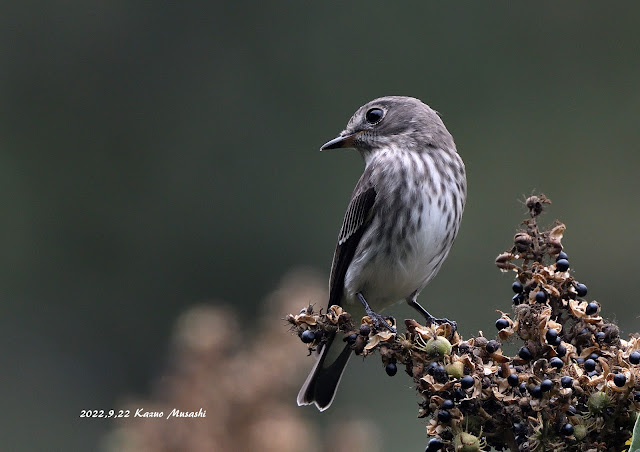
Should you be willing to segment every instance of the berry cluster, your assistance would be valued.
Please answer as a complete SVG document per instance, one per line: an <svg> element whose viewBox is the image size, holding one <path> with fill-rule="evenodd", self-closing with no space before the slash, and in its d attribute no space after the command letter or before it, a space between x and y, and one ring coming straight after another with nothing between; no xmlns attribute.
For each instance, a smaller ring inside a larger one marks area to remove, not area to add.
<svg viewBox="0 0 640 452"><path fill-rule="evenodd" d="M424 326L413 320L405 320L406 333L397 336L385 330L378 331L366 316L359 330L344 322L348 314L333 306L325 316L317 315L305 323L308 312L288 317L295 330L311 348L323 337L325 327L343 331L357 354L365 355L379 351L387 374L394 376L400 364L413 379L422 398L418 416L428 418L427 432L431 437L425 451L478 451L490 447L515 451L554 450L586 451L621 450L631 433L640 404L640 335L634 335L627 341L620 339L618 327L600 317L600 303L585 300L588 288L571 276L569 257L562 249L561 241L565 226L559 222L546 231L539 230L536 219L548 201L544 196L532 196L526 201L531 217L523 222L524 229L515 235L513 248L497 257L496 263L501 270L515 272L513 314L500 312L501 316L495 323L498 332L495 340L481 335L464 340L447 324ZM516 356L503 355L502 342L520 342Z"/></svg>

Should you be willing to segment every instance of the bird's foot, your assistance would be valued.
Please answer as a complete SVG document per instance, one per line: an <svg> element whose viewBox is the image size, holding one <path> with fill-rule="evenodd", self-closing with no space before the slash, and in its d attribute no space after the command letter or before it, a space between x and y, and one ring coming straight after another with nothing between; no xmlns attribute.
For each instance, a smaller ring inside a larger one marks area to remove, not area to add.
<svg viewBox="0 0 640 452"><path fill-rule="evenodd" d="M408 304L419 312L425 319L428 326L435 325L441 325L445 323L451 325L452 329L452 334L457 331L457 322L450 320L446 318L437 318L433 316L425 309L414 299L410 299L412 300L408 300Z"/></svg>
<svg viewBox="0 0 640 452"><path fill-rule="evenodd" d="M395 334L397 333L396 329L391 325L387 321L384 317L372 310L364 297L362 293L358 292L356 295L362 304L368 316L373 320L374 326L378 329L385 328L391 332Z"/></svg>
<svg viewBox="0 0 640 452"><path fill-rule="evenodd" d="M437 325L441 325L445 323L449 324L452 328L452 332L456 332L457 330L457 322L446 318L433 318L432 321Z"/></svg>

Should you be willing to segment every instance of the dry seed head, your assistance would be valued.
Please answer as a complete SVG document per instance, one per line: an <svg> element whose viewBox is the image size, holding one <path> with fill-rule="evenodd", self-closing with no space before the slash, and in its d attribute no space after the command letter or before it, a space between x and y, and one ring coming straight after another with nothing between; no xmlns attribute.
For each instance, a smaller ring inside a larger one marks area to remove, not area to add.
<svg viewBox="0 0 640 452"><path fill-rule="evenodd" d="M421 417L431 416L427 430L445 442L444 451L477 449L474 441L454 441L462 429L476 439L482 437L480 426L485 425L488 444L500 450L513 446L505 432L510 432L514 423L525 426L517 442L521 450L553 450L565 447L567 439L560 431L560 426L570 423L574 426L574 436L569 437L578 451L618 449L630 435L629 413L640 408L640 402L635 402L633 393L640 392L639 366L631 363L630 353L640 350L640 335L621 341L617 326L602 319L600 306L596 311L582 296L578 300L573 272L557 271L555 260L562 247L561 241L566 227L557 221L549 231L539 231L536 216L548 202L542 195L526 200L532 217L524 221L524 230L515 235L513 247L497 257L496 264L502 271L513 270L521 287L517 287L512 315L500 312L501 318L507 319L508 327L499 329L498 338L518 343L516 349L526 346L521 358L505 356L500 348L486 345L492 337L477 336L464 341L448 325L424 326L414 320L405 321L408 333L372 344L366 354L379 350L384 363L390 360L405 365L423 399L419 413ZM438 420L439 403L443 400L456 400L449 419ZM593 426L583 424L582 419L587 409L591 412ZM584 365L586 358L596 361L594 370ZM317 328L325 328L329 322L319 317ZM542 428L542 418L553 428ZM568 382L561 384L562 377L573 379ZM517 379L506 380L510 374L516 375ZM550 329L556 330L546 338ZM345 330L340 324L333 327ZM442 350L434 346L442 343ZM370 338L379 333L372 331Z"/></svg>
<svg viewBox="0 0 640 452"><path fill-rule="evenodd" d="M551 201L543 194L537 195L539 196L533 195L526 199L525 204L529 210L531 218L538 216L543 212L545 204L551 204Z"/></svg>
<svg viewBox="0 0 640 452"><path fill-rule="evenodd" d="M514 239L515 247L518 252L523 253L529 251L532 247L532 239L530 235L525 232L520 232L515 235Z"/></svg>

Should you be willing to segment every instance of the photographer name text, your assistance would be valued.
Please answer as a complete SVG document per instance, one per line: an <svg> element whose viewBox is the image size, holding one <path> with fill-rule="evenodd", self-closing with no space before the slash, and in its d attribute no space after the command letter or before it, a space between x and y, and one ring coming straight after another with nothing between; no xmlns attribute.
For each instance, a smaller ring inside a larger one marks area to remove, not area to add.
<svg viewBox="0 0 640 452"><path fill-rule="evenodd" d="M167 419L176 418L206 418L206 411L201 408L197 411L184 411L174 408L170 411L154 411L146 410L143 408L138 408L134 410L81 410L80 415L81 418L128 418L132 417L137 418L163 418Z"/></svg>

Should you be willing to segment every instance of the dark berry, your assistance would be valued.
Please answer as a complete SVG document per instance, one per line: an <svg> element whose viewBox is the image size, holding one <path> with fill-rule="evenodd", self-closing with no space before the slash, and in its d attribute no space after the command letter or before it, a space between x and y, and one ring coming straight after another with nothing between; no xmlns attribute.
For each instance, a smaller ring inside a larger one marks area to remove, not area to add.
<svg viewBox="0 0 640 452"><path fill-rule="evenodd" d="M397 372L397 366L395 363L391 362L387 364L385 368L386 373L390 376L394 376Z"/></svg>
<svg viewBox="0 0 640 452"><path fill-rule="evenodd" d="M315 334L313 331L309 330L305 330L301 335L301 339L303 343L309 343L313 342L315 338Z"/></svg>
<svg viewBox="0 0 640 452"><path fill-rule="evenodd" d="M510 374L507 378L507 381L510 386L514 387L519 385L519 378L517 374L513 373L514 374Z"/></svg>
<svg viewBox="0 0 640 452"><path fill-rule="evenodd" d="M514 305L518 305L523 302L523 298L522 294L517 294L512 297L512 301Z"/></svg>
<svg viewBox="0 0 640 452"><path fill-rule="evenodd" d="M564 365L563 361L559 358L557 357L553 357L549 360L549 364L553 367L557 369L561 369Z"/></svg>
<svg viewBox="0 0 640 452"><path fill-rule="evenodd" d="M371 329L371 327L367 324L362 324L360 328L360 335L365 336L363 337L368 337L370 333Z"/></svg>
<svg viewBox="0 0 640 452"><path fill-rule="evenodd" d="M639 402L640 402L640 391L636 391L635 393L634 391L634 401Z"/></svg>
<svg viewBox="0 0 640 452"><path fill-rule="evenodd" d="M563 376L560 381L563 388L571 388L573 385L573 378L569 376Z"/></svg>
<svg viewBox="0 0 640 452"><path fill-rule="evenodd" d="M441 383L446 383L450 377L443 366L437 365L439 366L434 369L434 373L433 375L436 382Z"/></svg>
<svg viewBox="0 0 640 452"><path fill-rule="evenodd" d="M510 326L510 322L507 319L501 318L496 321L495 325L498 330L501 330L509 327Z"/></svg>
<svg viewBox="0 0 640 452"><path fill-rule="evenodd" d="M569 416L574 416L577 414L577 410L576 410L575 406L571 405L567 408L566 413Z"/></svg>
<svg viewBox="0 0 640 452"><path fill-rule="evenodd" d="M567 423L563 425L560 430L560 433L565 436L569 436L573 434L574 432L574 428L572 424L571 423Z"/></svg>
<svg viewBox="0 0 640 452"><path fill-rule="evenodd" d="M568 259L568 255L563 251L561 251L556 258L556 262L558 260L564 259L566 260Z"/></svg>
<svg viewBox="0 0 640 452"><path fill-rule="evenodd" d="M440 407L440 409L446 410L450 410L451 409L455 406L453 401L449 399L445 399L442 403Z"/></svg>
<svg viewBox="0 0 640 452"><path fill-rule="evenodd" d="M466 394L459 388L454 388L453 392L453 396L454 400L460 400L466 397Z"/></svg>
<svg viewBox="0 0 640 452"><path fill-rule="evenodd" d="M587 294L587 287L585 284L579 283L576 286L576 292L579 297L585 297Z"/></svg>
<svg viewBox="0 0 640 452"><path fill-rule="evenodd" d="M519 281L515 281L512 285L512 290L517 294L519 294L523 292L523 286Z"/></svg>
<svg viewBox="0 0 640 452"><path fill-rule="evenodd" d="M522 359L527 361L532 360L533 356L528 347L524 346L522 347L521 347L518 353L518 356Z"/></svg>
<svg viewBox="0 0 640 452"><path fill-rule="evenodd" d="M592 359L590 358L584 361L584 368L587 372L591 372L595 370L596 366L596 362Z"/></svg>
<svg viewBox="0 0 640 452"><path fill-rule="evenodd" d="M553 383L550 379L546 379L542 381L540 385L540 390L543 392L549 392L553 387Z"/></svg>
<svg viewBox="0 0 640 452"><path fill-rule="evenodd" d="M623 387L626 383L626 377L624 374L620 373L614 376L613 380L616 386L621 387Z"/></svg>
<svg viewBox="0 0 640 452"><path fill-rule="evenodd" d="M485 348L487 352L491 354L496 352L500 347L500 344L495 340L491 340L486 344Z"/></svg>
<svg viewBox="0 0 640 452"><path fill-rule="evenodd" d="M525 382L522 382L519 386L519 390L523 395L527 390L527 386Z"/></svg>
<svg viewBox="0 0 640 452"><path fill-rule="evenodd" d="M547 301L547 293L541 290L536 293L535 298L536 302L541 303L543 303Z"/></svg>
<svg viewBox="0 0 640 452"><path fill-rule="evenodd" d="M346 341L350 344L356 343L355 342L358 336L356 333L354 333L347 336Z"/></svg>
<svg viewBox="0 0 640 452"><path fill-rule="evenodd" d="M560 259L556 261L556 268L558 271L565 272L569 269L569 261L566 259Z"/></svg>
<svg viewBox="0 0 640 452"><path fill-rule="evenodd" d="M548 343L551 344L555 343L558 337L558 332L555 328L551 328L546 331L546 332L545 336Z"/></svg>
<svg viewBox="0 0 640 452"><path fill-rule="evenodd" d="M577 364L582 365L584 363L585 359L583 358L577 358L576 361Z"/></svg>
<svg viewBox="0 0 640 452"><path fill-rule="evenodd" d="M464 389L468 389L474 386L475 381L473 377L468 375L466 376L465 376L460 380L461 386Z"/></svg>
<svg viewBox="0 0 640 452"><path fill-rule="evenodd" d="M451 419L451 413L447 410L439 410L437 415L438 421L439 421L443 423L448 423Z"/></svg>
<svg viewBox="0 0 640 452"><path fill-rule="evenodd" d="M529 392L533 398L542 398L543 394L543 391L541 390L541 386L537 385L535 386L533 386L529 387Z"/></svg>
<svg viewBox="0 0 640 452"><path fill-rule="evenodd" d="M526 429L527 430L525 425L520 423L517 423L513 424L513 429L516 434L521 434L526 433Z"/></svg>
<svg viewBox="0 0 640 452"><path fill-rule="evenodd" d="M629 355L629 362L632 364L640 364L640 352L635 351Z"/></svg>
<svg viewBox="0 0 640 452"><path fill-rule="evenodd" d="M556 352L559 357L564 357L566 354L567 350L565 345L561 343L557 346Z"/></svg>
<svg viewBox="0 0 640 452"><path fill-rule="evenodd" d="M593 360L597 360L599 356L598 354L594 352L595 353L591 353L588 357L588 358Z"/></svg>
<svg viewBox="0 0 640 452"><path fill-rule="evenodd" d="M595 369L594 371L589 372L586 374L590 377L593 377L599 374L598 373Z"/></svg>
<svg viewBox="0 0 640 452"><path fill-rule="evenodd" d="M425 452L435 452L441 450L444 445L444 443L438 438L432 438L428 443L427 448L426 446Z"/></svg>
<svg viewBox="0 0 640 452"><path fill-rule="evenodd" d="M436 361L432 362L428 365L426 370L429 375L434 375L434 372L437 367L439 367L439 365Z"/></svg>
<svg viewBox="0 0 640 452"><path fill-rule="evenodd" d="M588 315L593 315L597 313L598 309L598 304L594 302L590 302L587 306L585 310L585 313Z"/></svg>
<svg viewBox="0 0 640 452"><path fill-rule="evenodd" d="M598 331L600 332L597 332L595 336L596 336L596 340L600 342L604 341L606 334L602 331Z"/></svg>

